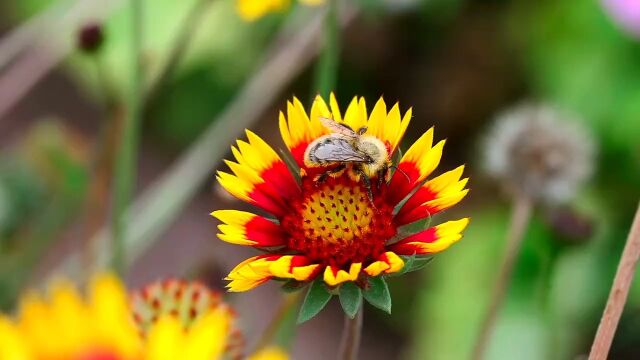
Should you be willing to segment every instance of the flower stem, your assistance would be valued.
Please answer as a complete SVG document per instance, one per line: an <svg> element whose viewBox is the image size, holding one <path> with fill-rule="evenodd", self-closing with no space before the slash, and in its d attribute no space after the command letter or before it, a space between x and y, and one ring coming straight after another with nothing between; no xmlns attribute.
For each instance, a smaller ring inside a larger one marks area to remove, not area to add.
<svg viewBox="0 0 640 360"><path fill-rule="evenodd" d="M301 298L302 291L298 291L296 292L284 295L281 305L268 325L263 332L261 337L256 346L255 353L271 344L275 341L281 341L284 348L290 344L290 339L295 334L290 330L296 326L295 310Z"/></svg>
<svg viewBox="0 0 640 360"><path fill-rule="evenodd" d="M157 75L148 85L145 94L143 104L147 107L152 103L157 96L159 92L166 84L170 80L192 40L199 24L201 20L207 12L208 7L216 0L196 0L184 19L182 21L176 37L172 45L166 60Z"/></svg>
<svg viewBox="0 0 640 360"><path fill-rule="evenodd" d="M499 310L503 302L512 276L516 261L520 253L525 231L529 223L532 211L532 203L529 197L520 194L515 196L512 211L511 221L507 235L506 248L504 253L501 267L491 295L489 306L484 316L472 354L472 359L477 360L483 359L493 331Z"/></svg>
<svg viewBox="0 0 640 360"><path fill-rule="evenodd" d="M338 66L340 54L340 45L339 40L340 26L338 16L338 0L329 0L327 4L327 10L324 22L324 42L322 52L317 65L315 83L316 91L325 98L328 98L331 91L335 90L337 79Z"/></svg>
<svg viewBox="0 0 640 360"><path fill-rule="evenodd" d="M126 211L131 200L136 178L136 156L138 148L138 134L141 115L142 86L142 72L140 58L142 43L142 0L131 0L132 12L131 19L132 33L130 54L131 58L131 79L128 106L128 112L121 131L121 138L116 160L114 177L114 202L112 218L112 266L120 275L124 275L126 266L125 237L127 232Z"/></svg>
<svg viewBox="0 0 640 360"><path fill-rule="evenodd" d="M356 314L356 316L352 319L345 315L345 319L343 332L340 349L340 360L353 360L357 359L360 343L361 334L363 319L363 308L361 307Z"/></svg>
<svg viewBox="0 0 640 360"><path fill-rule="evenodd" d="M598 328L588 360L603 360L607 358L619 320L621 316L640 256L640 205L639 205L618 266L617 270L607 303Z"/></svg>

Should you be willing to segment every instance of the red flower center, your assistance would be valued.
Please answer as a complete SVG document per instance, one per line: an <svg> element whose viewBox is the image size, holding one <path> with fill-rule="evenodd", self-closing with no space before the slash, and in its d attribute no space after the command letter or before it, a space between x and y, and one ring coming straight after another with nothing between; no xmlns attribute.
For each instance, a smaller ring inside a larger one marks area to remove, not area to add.
<svg viewBox="0 0 640 360"><path fill-rule="evenodd" d="M319 185L310 175L302 178L302 196L291 205L293 210L281 219L281 224L287 235L288 248L305 255L313 261L320 262L326 265L340 266L355 262L367 262L385 252L384 244L397 233L392 221L393 208L386 203L380 191L373 189L373 203L369 198L368 191L362 183L353 181L346 174L336 178L330 178Z"/></svg>

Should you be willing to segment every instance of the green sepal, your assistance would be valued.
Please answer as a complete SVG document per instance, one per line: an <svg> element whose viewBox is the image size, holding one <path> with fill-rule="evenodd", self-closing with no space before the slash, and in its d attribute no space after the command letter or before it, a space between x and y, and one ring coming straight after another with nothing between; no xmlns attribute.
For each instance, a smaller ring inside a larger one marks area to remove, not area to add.
<svg viewBox="0 0 640 360"><path fill-rule="evenodd" d="M345 313L349 318L353 319L362 305L362 301L363 297L361 289L355 283L351 282L346 282L340 286L339 293L339 299L343 309Z"/></svg>
<svg viewBox="0 0 640 360"><path fill-rule="evenodd" d="M293 176L296 181L297 181L299 185L301 183L300 174L300 168L299 166L292 157L289 151L285 151L281 149L279 149L281 159L282 159Z"/></svg>
<svg viewBox="0 0 640 360"><path fill-rule="evenodd" d="M417 256L414 254L410 256L400 256L405 263L403 269L399 272L390 276L397 276L416 271L422 269L432 261L434 257L432 256Z"/></svg>
<svg viewBox="0 0 640 360"><path fill-rule="evenodd" d="M292 279L287 281L281 286L281 289L285 292L290 293L295 292L300 290L308 284L307 282L303 282Z"/></svg>
<svg viewBox="0 0 640 360"><path fill-rule="evenodd" d="M430 227L432 219L430 215L426 217L413 222L402 226L398 229L398 233L402 236L402 238L418 233L427 229Z"/></svg>
<svg viewBox="0 0 640 360"><path fill-rule="evenodd" d="M389 289L384 277L380 276L376 277L369 278L368 283L368 287L363 293L364 298L372 305L390 314L391 314L392 301Z"/></svg>
<svg viewBox="0 0 640 360"><path fill-rule="evenodd" d="M333 296L327 290L322 279L316 279L309 288L299 312L297 323L300 324L309 320L315 316L324 308L331 298Z"/></svg>

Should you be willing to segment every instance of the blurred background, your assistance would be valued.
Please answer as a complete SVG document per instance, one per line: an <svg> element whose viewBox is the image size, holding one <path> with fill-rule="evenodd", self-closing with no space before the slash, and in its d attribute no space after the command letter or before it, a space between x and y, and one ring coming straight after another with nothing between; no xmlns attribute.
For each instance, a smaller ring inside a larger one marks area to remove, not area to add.
<svg viewBox="0 0 640 360"><path fill-rule="evenodd" d="M402 111L413 106L414 117L405 139L404 148L433 125L437 139L448 138L439 173L465 163L472 191L460 206L435 220L469 216L472 220L463 240L436 258L425 270L390 280L394 304L392 316L366 307L361 359L464 359L468 357L495 277L509 219L510 201L499 183L483 173L480 145L497 112L528 99L543 102L572 112L593 135L598 151L594 175L569 204L536 207L487 358L493 359L574 359L588 353L640 193L640 1L626 0L349 0L341 36L341 55L336 95L344 109L353 95L364 95L370 107L383 94L388 104L399 101ZM223 289L223 277L239 261L255 252L217 240L216 221L208 215L217 208L243 207L215 184L214 174L242 127L250 128L281 149L276 116L293 94L309 107L316 91L313 87L316 23L324 8L296 6L249 23L238 17L233 0L217 0L203 6L200 0L156 0L144 2L144 77L157 80L145 101L135 194L143 197L132 216L133 243L126 282L133 288L167 275L203 279L214 288ZM10 312L24 287L37 286L55 271L78 272L82 265L99 263L106 255L102 245L110 211L113 160L128 89L130 10L126 1L4 0L0 2L0 308ZM334 357L343 314L335 299L323 314L299 327L292 351L295 359L325 359ZM228 299L236 306L249 339L259 337L281 300L278 287L271 283L245 294L229 294ZM611 359L640 358L640 281L635 281L612 348ZM162 73L177 41L187 39L185 51L168 74ZM185 23L192 24L181 39Z"/></svg>

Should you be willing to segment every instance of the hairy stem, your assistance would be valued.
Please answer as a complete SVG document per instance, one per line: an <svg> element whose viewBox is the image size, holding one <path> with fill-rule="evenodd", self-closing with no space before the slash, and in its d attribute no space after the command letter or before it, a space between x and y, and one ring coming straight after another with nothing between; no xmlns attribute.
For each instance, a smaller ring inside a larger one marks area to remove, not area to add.
<svg viewBox="0 0 640 360"><path fill-rule="evenodd" d="M531 217L532 209L532 205L531 201L527 196L520 194L515 197L512 211L511 222L507 234L505 251L502 260L497 279L493 288L488 308L483 318L473 351L472 356L472 360L479 360L483 359L493 332L496 320L508 289L516 262L520 253L525 232Z"/></svg>
<svg viewBox="0 0 640 360"><path fill-rule="evenodd" d="M639 205L619 263L607 303L594 339L588 360L603 360L607 358L620 318L624 308L640 255L640 205Z"/></svg>
<svg viewBox="0 0 640 360"><path fill-rule="evenodd" d="M363 308L361 307L356 314L356 316L352 319L345 315L344 325L340 349L340 354L339 359L344 360L357 360L360 343L363 319Z"/></svg>

